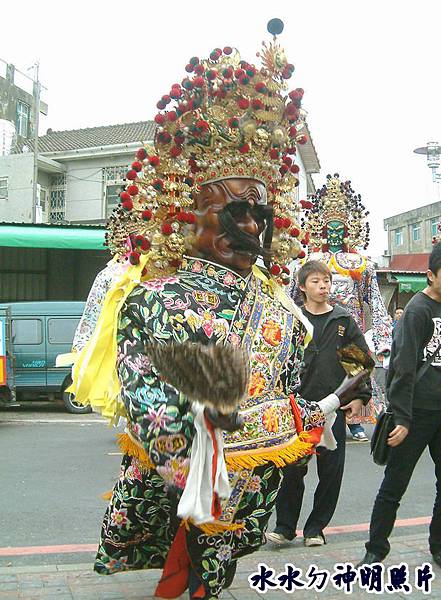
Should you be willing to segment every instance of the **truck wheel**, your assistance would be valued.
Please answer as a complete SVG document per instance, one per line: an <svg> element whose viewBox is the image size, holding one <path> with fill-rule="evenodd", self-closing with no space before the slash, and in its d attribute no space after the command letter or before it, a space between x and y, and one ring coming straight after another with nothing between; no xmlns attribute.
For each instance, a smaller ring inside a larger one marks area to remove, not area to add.
<svg viewBox="0 0 441 600"><path fill-rule="evenodd" d="M10 405L12 400L12 396L11 391L8 386L0 386L0 406L6 406Z"/></svg>
<svg viewBox="0 0 441 600"><path fill-rule="evenodd" d="M72 382L69 377L63 384L62 395L62 399L66 409L69 413L76 414L85 414L90 413L92 409L91 409L90 405L85 406L80 403L75 401L75 395L65 390L70 386Z"/></svg>

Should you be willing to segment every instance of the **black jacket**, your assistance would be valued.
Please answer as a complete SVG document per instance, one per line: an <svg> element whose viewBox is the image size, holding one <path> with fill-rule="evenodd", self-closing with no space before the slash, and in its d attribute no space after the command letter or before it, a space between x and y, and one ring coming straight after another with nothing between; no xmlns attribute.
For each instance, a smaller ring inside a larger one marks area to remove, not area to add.
<svg viewBox="0 0 441 600"><path fill-rule="evenodd" d="M426 354L433 354L441 340L441 303L435 301L425 294L421 292L415 295L407 305L401 318L394 329L391 356L386 386L388 400L394 414L395 423L409 428L412 418L412 407L428 410L441 410L441 361L439 357L429 367L417 384L416 380L418 369L423 365Z"/></svg>
<svg viewBox="0 0 441 600"><path fill-rule="evenodd" d="M353 343L365 352L370 353L362 332L351 316L341 307L337 305L328 314L319 339L313 333L313 338L305 351L304 362L304 369L300 377L301 383L299 393L302 398L311 401L318 401L334 391L340 384L346 375L337 355L337 349ZM366 405L371 397L371 384L367 383L360 387L359 399ZM307 311L302 307L304 314L308 316Z"/></svg>

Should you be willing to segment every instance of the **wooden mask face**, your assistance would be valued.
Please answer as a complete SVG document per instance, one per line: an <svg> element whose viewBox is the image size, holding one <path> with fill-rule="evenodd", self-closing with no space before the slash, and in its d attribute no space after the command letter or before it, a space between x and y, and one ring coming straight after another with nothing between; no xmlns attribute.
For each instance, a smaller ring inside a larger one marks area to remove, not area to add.
<svg viewBox="0 0 441 600"><path fill-rule="evenodd" d="M260 238L266 226L264 213L267 202L267 195L265 185L257 180L236 178L218 181L204 185L195 199L196 208L195 213L197 218L195 226L195 234L192 255L207 259L232 269L243 276L247 274L261 252ZM228 220L222 217L228 205Z"/></svg>

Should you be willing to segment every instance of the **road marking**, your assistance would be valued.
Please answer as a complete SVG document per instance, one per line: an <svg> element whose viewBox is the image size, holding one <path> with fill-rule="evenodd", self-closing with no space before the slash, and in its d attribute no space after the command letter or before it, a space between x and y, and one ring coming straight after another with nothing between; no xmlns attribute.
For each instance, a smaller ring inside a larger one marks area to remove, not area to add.
<svg viewBox="0 0 441 600"><path fill-rule="evenodd" d="M38 546L12 547L0 548L0 556L19 556L45 554L74 553L96 552L97 548L97 543L93 544L77 544ZM362 523L350 525L325 528L324 533L328 535L366 531L369 531L369 523ZM432 517L421 517L397 520L394 527L408 527L426 525L430 523Z"/></svg>

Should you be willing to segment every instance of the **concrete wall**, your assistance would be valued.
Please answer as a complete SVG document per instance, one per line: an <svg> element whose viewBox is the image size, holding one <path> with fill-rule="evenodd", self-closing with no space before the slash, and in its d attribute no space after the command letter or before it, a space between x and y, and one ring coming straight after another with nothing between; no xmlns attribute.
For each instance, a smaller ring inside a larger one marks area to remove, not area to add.
<svg viewBox="0 0 441 600"><path fill-rule="evenodd" d="M123 155L72 160L63 162L67 166L66 179L66 220L78 222L105 219L105 204L103 171L104 167L121 166L128 167L134 158L134 153L122 154Z"/></svg>
<svg viewBox="0 0 441 600"><path fill-rule="evenodd" d="M0 156L0 177L8 177L8 199L0 199L0 221L23 223L28 223L32 222L32 204L33 158L33 154L13 154L5 156Z"/></svg>

